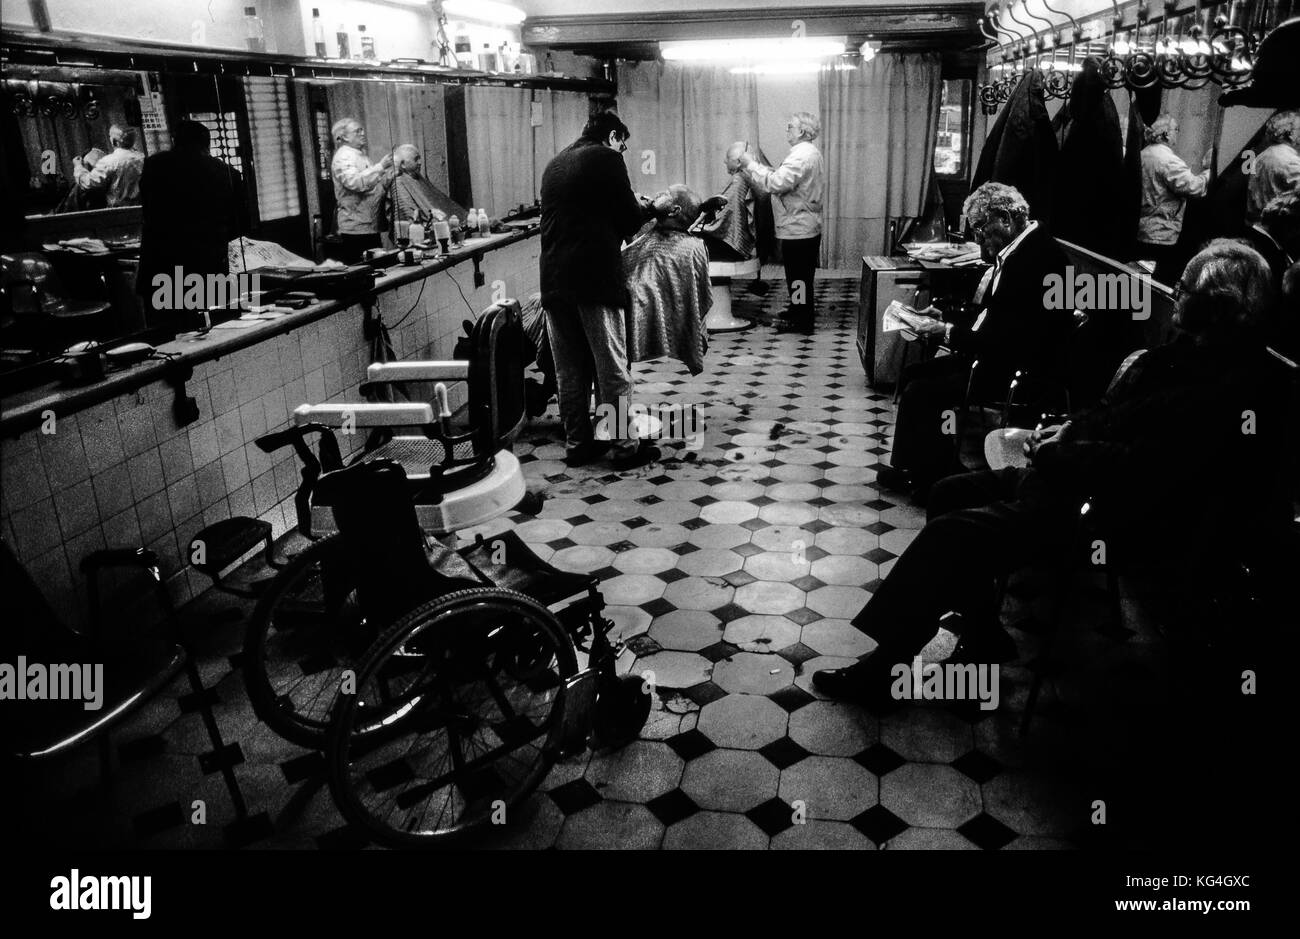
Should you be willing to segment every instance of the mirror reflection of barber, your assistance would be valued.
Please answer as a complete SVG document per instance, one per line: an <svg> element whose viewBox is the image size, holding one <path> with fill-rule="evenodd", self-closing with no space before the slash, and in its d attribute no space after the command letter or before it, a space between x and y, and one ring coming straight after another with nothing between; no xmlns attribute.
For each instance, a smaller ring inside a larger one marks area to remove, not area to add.
<svg viewBox="0 0 1300 939"><path fill-rule="evenodd" d="M355 118L342 118L333 125L332 134L336 147L331 166L336 201L337 233L341 243L340 258L347 263L356 263L367 249L382 247L381 233L385 224L384 199L396 173L393 155L388 153L377 163L372 163L367 153L367 141L365 128Z"/></svg>
<svg viewBox="0 0 1300 939"><path fill-rule="evenodd" d="M134 148L139 134L134 128L113 125L109 131L110 151L91 163L91 158L102 150L92 149L83 157L74 161L73 173L78 189L84 192L103 192L106 207L138 204L140 199L140 178L143 171L145 155Z"/></svg>

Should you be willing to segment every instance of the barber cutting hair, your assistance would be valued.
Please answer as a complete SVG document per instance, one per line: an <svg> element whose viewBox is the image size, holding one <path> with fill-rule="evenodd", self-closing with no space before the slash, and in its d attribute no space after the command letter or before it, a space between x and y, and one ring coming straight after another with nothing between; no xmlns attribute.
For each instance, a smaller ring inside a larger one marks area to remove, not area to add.
<svg viewBox="0 0 1300 939"><path fill-rule="evenodd" d="M336 148L331 167L337 206L337 232L342 244L341 257L346 263L356 263L366 249L382 247L383 209L384 198L395 174L393 155L387 153L379 163L372 163L366 153L367 141L365 128L353 118L344 118L333 124L332 133Z"/></svg>

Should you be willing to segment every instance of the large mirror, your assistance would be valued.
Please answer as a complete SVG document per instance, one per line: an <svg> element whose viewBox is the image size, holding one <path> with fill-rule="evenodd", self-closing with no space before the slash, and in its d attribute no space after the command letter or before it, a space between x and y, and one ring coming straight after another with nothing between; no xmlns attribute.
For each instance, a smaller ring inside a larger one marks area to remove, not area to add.
<svg viewBox="0 0 1300 939"><path fill-rule="evenodd" d="M139 204L139 179L144 157L164 145L166 124L156 78L143 72L57 68L8 69L4 81L4 118L5 186L26 217L134 206Z"/></svg>

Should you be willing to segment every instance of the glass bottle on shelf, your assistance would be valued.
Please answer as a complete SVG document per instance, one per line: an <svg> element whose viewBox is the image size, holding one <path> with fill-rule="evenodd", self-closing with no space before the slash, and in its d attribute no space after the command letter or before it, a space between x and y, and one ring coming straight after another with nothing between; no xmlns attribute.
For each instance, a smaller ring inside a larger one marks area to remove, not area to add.
<svg viewBox="0 0 1300 939"><path fill-rule="evenodd" d="M377 59L375 48L374 40L372 36L367 35L365 25L359 25L361 55L363 59L372 60Z"/></svg>
<svg viewBox="0 0 1300 939"><path fill-rule="evenodd" d="M336 33L336 39L338 46L340 59L347 60L351 58L350 47L350 36L346 28L345 24L339 22Z"/></svg>
<svg viewBox="0 0 1300 939"><path fill-rule="evenodd" d="M314 47L314 53L317 58L328 58L325 29L318 8L312 8L312 20Z"/></svg>
<svg viewBox="0 0 1300 939"><path fill-rule="evenodd" d="M474 60L471 41L468 31L464 24L458 24L454 45L455 60L458 67L467 68L473 68Z"/></svg>
<svg viewBox="0 0 1300 939"><path fill-rule="evenodd" d="M489 43L484 43L482 51L479 54L478 68L482 71L487 72L497 72L497 58L495 53L491 49Z"/></svg>
<svg viewBox="0 0 1300 939"><path fill-rule="evenodd" d="M477 221L478 233L481 237L487 237L491 234L490 225L490 220L484 209L480 208Z"/></svg>
<svg viewBox="0 0 1300 939"><path fill-rule="evenodd" d="M244 7L245 38L248 50L254 52L266 52L266 46L264 29L262 21L258 16L254 6Z"/></svg>

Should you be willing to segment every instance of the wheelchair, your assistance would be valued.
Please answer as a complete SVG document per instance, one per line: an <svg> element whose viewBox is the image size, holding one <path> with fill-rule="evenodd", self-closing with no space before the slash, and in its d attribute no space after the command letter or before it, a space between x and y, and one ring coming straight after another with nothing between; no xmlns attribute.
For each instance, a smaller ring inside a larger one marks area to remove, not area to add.
<svg viewBox="0 0 1300 939"><path fill-rule="evenodd" d="M446 842L509 810L536 787L559 754L587 744L615 748L634 738L648 716L651 697L638 678L615 676L616 654L596 577L557 570L539 558L511 531L455 549L444 537L490 520L517 506L527 495L519 463L509 448L526 419L518 305L509 301L490 307L475 325L467 361L378 363L369 367L364 391L373 396L397 383L432 382L437 409L425 402L302 405L293 414L293 426L257 440L267 453L292 445L302 463L302 482L295 497L300 529L313 540L263 591L245 634L244 672L258 718L291 742L326 751L332 789L343 815L380 843L407 846ZM444 381L465 380L469 389L469 428L453 433ZM345 461L336 431L361 430L370 432L357 453Z"/></svg>

